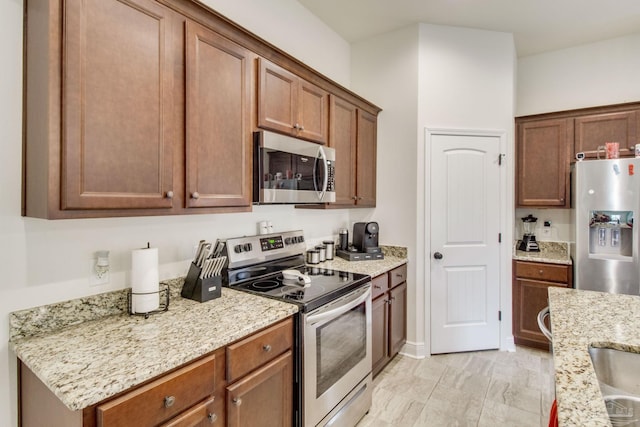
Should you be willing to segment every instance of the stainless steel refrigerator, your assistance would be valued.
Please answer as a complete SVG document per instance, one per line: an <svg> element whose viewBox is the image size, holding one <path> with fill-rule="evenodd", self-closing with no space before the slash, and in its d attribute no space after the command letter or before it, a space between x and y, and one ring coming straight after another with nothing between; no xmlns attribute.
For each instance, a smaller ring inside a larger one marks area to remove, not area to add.
<svg viewBox="0 0 640 427"><path fill-rule="evenodd" d="M575 225L575 246L572 251L574 266L574 284L577 289L640 295L639 231L634 226L634 220L640 210L640 159L625 159L582 161L576 162L572 169L572 199L573 221Z"/></svg>

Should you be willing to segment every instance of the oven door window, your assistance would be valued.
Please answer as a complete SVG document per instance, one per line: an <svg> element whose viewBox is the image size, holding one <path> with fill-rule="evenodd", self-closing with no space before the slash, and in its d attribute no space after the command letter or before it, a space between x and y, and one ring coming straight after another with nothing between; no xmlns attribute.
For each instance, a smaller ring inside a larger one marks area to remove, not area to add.
<svg viewBox="0 0 640 427"><path fill-rule="evenodd" d="M339 317L321 326L316 329L316 350L317 378L316 397L320 396L352 369L366 358L366 305L362 303Z"/></svg>

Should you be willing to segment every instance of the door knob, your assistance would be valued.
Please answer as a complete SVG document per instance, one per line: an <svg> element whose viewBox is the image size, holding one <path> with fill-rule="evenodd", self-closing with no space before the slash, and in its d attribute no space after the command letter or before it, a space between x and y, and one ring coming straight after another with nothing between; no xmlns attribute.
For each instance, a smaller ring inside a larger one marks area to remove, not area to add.
<svg viewBox="0 0 640 427"><path fill-rule="evenodd" d="M435 252L433 256L434 256L435 259L439 260L443 258L443 255L439 252Z"/></svg>

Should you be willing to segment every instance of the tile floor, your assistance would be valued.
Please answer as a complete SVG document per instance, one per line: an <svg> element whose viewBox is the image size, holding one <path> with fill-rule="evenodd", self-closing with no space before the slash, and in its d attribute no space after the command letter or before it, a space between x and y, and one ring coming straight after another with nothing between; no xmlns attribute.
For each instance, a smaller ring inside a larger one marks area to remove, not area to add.
<svg viewBox="0 0 640 427"><path fill-rule="evenodd" d="M550 353L524 347L517 347L516 352L487 351L438 355L419 360L399 355L374 380L373 404L369 414L362 419L356 427L465 426L543 427L548 425L548 416L554 396L553 362Z"/></svg>

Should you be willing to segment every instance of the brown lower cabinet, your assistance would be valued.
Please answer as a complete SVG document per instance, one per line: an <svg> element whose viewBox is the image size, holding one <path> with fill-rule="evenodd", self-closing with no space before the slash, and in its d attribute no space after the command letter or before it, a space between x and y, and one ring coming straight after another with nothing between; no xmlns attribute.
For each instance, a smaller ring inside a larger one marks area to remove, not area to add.
<svg viewBox="0 0 640 427"><path fill-rule="evenodd" d="M374 378L400 350L406 341L407 284L406 279L407 269L405 264L377 277L372 280L372 370Z"/></svg>
<svg viewBox="0 0 640 427"><path fill-rule="evenodd" d="M160 377L83 410L71 411L38 379L28 367L20 363L20 426L100 427L161 426L167 427L220 426L288 426L292 425L293 375L293 320L289 318L283 321Z"/></svg>
<svg viewBox="0 0 640 427"><path fill-rule="evenodd" d="M572 287L572 265L565 265L513 260L512 304L513 316L513 332L515 344L549 350L549 342L540 330L537 323L537 314L548 305L548 287ZM547 327L550 327L547 319Z"/></svg>

